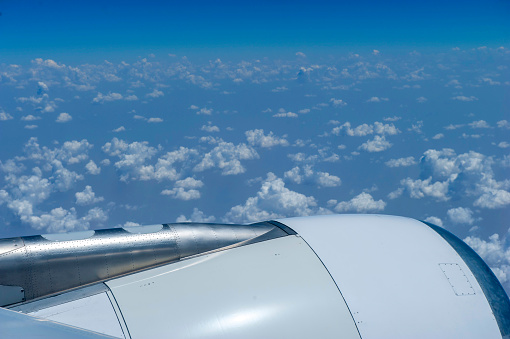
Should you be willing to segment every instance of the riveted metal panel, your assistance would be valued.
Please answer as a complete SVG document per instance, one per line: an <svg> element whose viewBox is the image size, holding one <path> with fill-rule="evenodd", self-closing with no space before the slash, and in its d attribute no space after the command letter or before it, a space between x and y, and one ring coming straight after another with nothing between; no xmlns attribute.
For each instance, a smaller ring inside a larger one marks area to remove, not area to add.
<svg viewBox="0 0 510 339"><path fill-rule="evenodd" d="M83 233L53 236L32 236L20 238L6 239L0 243L0 285L19 286L23 288L27 300L110 279L121 275L167 263L178 261L184 258L232 246L239 246L250 240L270 232L271 238L288 235L283 231L272 225L240 225L198 224L190 223L188 224L166 224L161 226L159 231L152 225L146 230L141 228L134 232L120 228L100 230L95 231L93 235Z"/></svg>

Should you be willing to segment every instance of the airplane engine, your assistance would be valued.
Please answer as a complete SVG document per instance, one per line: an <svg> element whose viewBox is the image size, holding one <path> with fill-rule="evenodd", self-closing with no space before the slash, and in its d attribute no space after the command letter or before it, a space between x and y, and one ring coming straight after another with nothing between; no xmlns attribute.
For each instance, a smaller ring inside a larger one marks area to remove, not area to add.
<svg viewBox="0 0 510 339"><path fill-rule="evenodd" d="M0 333L2 337L100 338L105 337L130 338L351 338L365 339L396 338L510 338L510 300L493 272L469 246L441 227L409 218L380 215L329 215L281 219L247 225L203 224L188 223L130 227L70 233L0 239Z"/></svg>

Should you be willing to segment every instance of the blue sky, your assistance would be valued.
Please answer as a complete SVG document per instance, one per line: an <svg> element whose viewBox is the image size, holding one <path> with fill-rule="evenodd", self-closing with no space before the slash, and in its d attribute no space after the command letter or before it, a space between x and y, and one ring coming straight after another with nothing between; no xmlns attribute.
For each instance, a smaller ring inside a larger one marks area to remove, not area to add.
<svg viewBox="0 0 510 339"><path fill-rule="evenodd" d="M386 2L327 3L287 2L220 3L192 2L181 3L95 2L82 3L0 1L0 182L0 237L133 225L183 221L242 223L282 217L334 213L381 213L403 215L439 224L462 238L485 258L508 290L510 282L510 199L509 110L510 66L508 6L504 1L430 3Z"/></svg>

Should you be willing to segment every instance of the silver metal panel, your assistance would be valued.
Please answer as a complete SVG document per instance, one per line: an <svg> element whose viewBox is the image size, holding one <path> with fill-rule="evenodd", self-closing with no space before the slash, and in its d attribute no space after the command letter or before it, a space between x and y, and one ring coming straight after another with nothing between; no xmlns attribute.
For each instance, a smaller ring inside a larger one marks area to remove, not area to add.
<svg viewBox="0 0 510 339"><path fill-rule="evenodd" d="M30 316L2 308L0 308L0 336L3 338L49 338L53 339L84 338L94 339L101 338L113 338L110 336L58 323L51 321Z"/></svg>
<svg viewBox="0 0 510 339"><path fill-rule="evenodd" d="M88 230L86 231L72 232L66 233L44 234L41 235L44 239L52 241L62 241L81 240L86 239L91 237L95 234L95 230Z"/></svg>
<svg viewBox="0 0 510 339"><path fill-rule="evenodd" d="M438 264L444 274L448 282L457 296L463 296L474 295L476 294L468 278L460 266L456 263L447 263L443 264Z"/></svg>
<svg viewBox="0 0 510 339"><path fill-rule="evenodd" d="M29 313L29 315L89 330L119 338L125 338L119 321L106 292L94 295L53 306Z"/></svg>
<svg viewBox="0 0 510 339"><path fill-rule="evenodd" d="M92 231L94 234L80 232L63 235L51 235L4 239L0 243L0 280L0 285L22 286L27 300L64 291L163 264L178 261L184 258L232 246L238 246L249 240L269 232L275 237L288 235L272 224L242 225L198 224L165 224L158 232L151 226L148 231L141 230L135 233L120 228Z"/></svg>
<svg viewBox="0 0 510 339"><path fill-rule="evenodd" d="M299 236L287 236L189 259L111 280L106 282L116 299L132 338L214 338L231 339L312 338L360 338L352 317L334 282L316 255Z"/></svg>
<svg viewBox="0 0 510 339"><path fill-rule="evenodd" d="M18 286L10 286L0 285L0 305L4 305L18 303L24 301L25 299L24 289L22 287Z"/></svg>
<svg viewBox="0 0 510 339"><path fill-rule="evenodd" d="M488 302L474 276L457 252L437 233L428 226L416 220L407 218L378 215L332 215L310 218L292 218L278 220L296 231L313 249L321 259L335 280L346 302L353 314L363 339L398 338L407 339L452 338L475 339L502 338L499 328ZM460 297L455 294L438 265L442 263L458 263L472 285L476 294Z"/></svg>

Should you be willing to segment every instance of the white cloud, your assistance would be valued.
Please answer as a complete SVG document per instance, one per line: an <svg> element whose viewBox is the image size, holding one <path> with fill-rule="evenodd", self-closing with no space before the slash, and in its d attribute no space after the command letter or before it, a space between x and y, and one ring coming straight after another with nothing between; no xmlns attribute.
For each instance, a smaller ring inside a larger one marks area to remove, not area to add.
<svg viewBox="0 0 510 339"><path fill-rule="evenodd" d="M154 88L153 92L150 93L145 96L148 97L153 98L157 98L165 95L164 94L162 91L155 89Z"/></svg>
<svg viewBox="0 0 510 339"><path fill-rule="evenodd" d="M189 219L184 216L185 215L180 215L175 221L179 223L184 222L189 222L206 223L210 223L215 221L217 219L213 216L207 216L201 211L197 208L195 207L192 214Z"/></svg>
<svg viewBox="0 0 510 339"><path fill-rule="evenodd" d="M468 237L463 240L476 251L489 266L502 284L506 287L507 291L510 287L510 246L508 246L508 231L502 239L497 233L489 237L488 241L475 237Z"/></svg>
<svg viewBox="0 0 510 339"><path fill-rule="evenodd" d="M268 148L276 146L288 146L289 142L285 139L285 135L283 138L276 137L271 130L266 136L263 129L256 129L254 130L249 130L245 132L246 138L249 144L253 146Z"/></svg>
<svg viewBox="0 0 510 339"><path fill-rule="evenodd" d="M313 184L319 187L336 187L341 185L341 180L339 177L330 174L326 172L314 171L311 165L306 165L302 167L297 166L288 171L284 173L284 178L298 184Z"/></svg>
<svg viewBox="0 0 510 339"><path fill-rule="evenodd" d="M389 159L391 160L385 162L386 166L394 168L395 167L406 167L417 164L417 163L414 158L415 157L410 156L410 157L395 159Z"/></svg>
<svg viewBox="0 0 510 339"><path fill-rule="evenodd" d="M475 221L473 217L473 211L469 208L458 207L458 208L449 209L447 212L447 215L450 220L451 221L456 224L467 224L471 225Z"/></svg>
<svg viewBox="0 0 510 339"><path fill-rule="evenodd" d="M158 117L152 117L148 119L147 122L150 123L159 123L163 122L163 119L162 119Z"/></svg>
<svg viewBox="0 0 510 339"><path fill-rule="evenodd" d="M380 152L385 150L391 147L393 145L388 141L386 140L384 136L382 136L376 135L373 140L369 140L361 145L361 146L357 148L360 149L364 150L368 152Z"/></svg>
<svg viewBox="0 0 510 339"><path fill-rule="evenodd" d="M499 128L510 129L510 123L506 120L502 120L497 122L497 127Z"/></svg>
<svg viewBox="0 0 510 339"><path fill-rule="evenodd" d="M345 106L348 104L345 102L341 99L339 99L331 98L330 101L335 107L340 107Z"/></svg>
<svg viewBox="0 0 510 339"><path fill-rule="evenodd" d="M505 141L501 142L497 145L500 148L504 148L502 149L508 148L510 147L510 143L508 142Z"/></svg>
<svg viewBox="0 0 510 339"><path fill-rule="evenodd" d="M24 128L27 129L35 129L39 127L36 125L25 125Z"/></svg>
<svg viewBox="0 0 510 339"><path fill-rule="evenodd" d="M232 207L222 220L225 222L240 223L253 222L277 218L297 216L305 216L320 213L322 210L316 208L317 204L313 196L308 197L302 194L288 189L282 179L270 172L267 174L267 178L263 181L260 189L255 196L248 198L245 204Z"/></svg>
<svg viewBox="0 0 510 339"><path fill-rule="evenodd" d="M275 114L271 117L282 118L297 118L298 116L298 114L291 112L282 112Z"/></svg>
<svg viewBox="0 0 510 339"><path fill-rule="evenodd" d="M21 117L21 120L24 121L34 121L39 120L42 118L37 116L32 115L28 115L26 116Z"/></svg>
<svg viewBox="0 0 510 339"><path fill-rule="evenodd" d="M439 201L444 201L449 200L448 194L449 182L445 182L437 181L432 183L432 177L427 178L429 179L423 180L420 179L414 180L410 178L402 179L400 183L403 189L409 193L410 197L416 199L420 199L426 197L431 197L436 199Z"/></svg>
<svg viewBox="0 0 510 339"><path fill-rule="evenodd" d="M208 109L205 107L197 111L197 114L200 115L211 115L213 111L212 109Z"/></svg>
<svg viewBox="0 0 510 339"><path fill-rule="evenodd" d="M475 201L473 205L484 208L494 209L498 208L502 208L510 204L510 193L506 190L490 188L484 188L485 192L480 196Z"/></svg>
<svg viewBox="0 0 510 339"><path fill-rule="evenodd" d="M90 160L85 167L86 167L88 173L92 175L96 175L100 174L101 170L101 168L97 166L95 162L92 160Z"/></svg>
<svg viewBox="0 0 510 339"><path fill-rule="evenodd" d="M332 133L336 135L360 136L364 136L373 134L388 135L396 135L402 132L393 125L395 124L385 124L378 122L373 123L375 124L363 124L358 126L352 129L350 121L343 124L332 129Z"/></svg>
<svg viewBox="0 0 510 339"><path fill-rule="evenodd" d="M444 138L444 134L443 133L439 133L435 135L432 137L432 139L437 140Z"/></svg>
<svg viewBox="0 0 510 339"><path fill-rule="evenodd" d="M60 113L57 119L56 118L56 122L61 123L63 123L68 122L72 120L72 116L70 114L63 112L65 113Z"/></svg>
<svg viewBox="0 0 510 339"><path fill-rule="evenodd" d="M93 191L91 186L87 185L84 191L75 193L76 203L76 204L81 205L90 205L99 202L103 201L105 199L102 197L96 197L94 192Z"/></svg>
<svg viewBox="0 0 510 339"><path fill-rule="evenodd" d="M425 218L425 221L438 226L443 227L443 223L441 219L437 217L433 216L432 216Z"/></svg>
<svg viewBox="0 0 510 339"><path fill-rule="evenodd" d="M203 125L201 128L202 131L205 131L211 133L216 132L220 132L220 130L218 126L215 126L210 123L212 122L209 122L208 125Z"/></svg>
<svg viewBox="0 0 510 339"><path fill-rule="evenodd" d="M12 115L10 115L10 114L3 111L0 111L0 121L5 121L13 119Z"/></svg>
<svg viewBox="0 0 510 339"><path fill-rule="evenodd" d="M111 131L118 133L119 132L125 131L126 130L124 126L121 126L117 128Z"/></svg>
<svg viewBox="0 0 510 339"><path fill-rule="evenodd" d="M382 98L378 97L372 97L366 101L369 102L376 102L389 101L389 99L388 98L380 97Z"/></svg>
<svg viewBox="0 0 510 339"><path fill-rule="evenodd" d="M353 211L359 213L363 213L381 211L385 209L386 203L382 200L375 201L369 193L364 192L346 202L341 202L336 205L334 209L337 212L346 212Z"/></svg>
<svg viewBox="0 0 510 339"><path fill-rule="evenodd" d="M490 128L490 126L487 122L483 120L478 120L480 121L473 121L467 125L474 129L479 128Z"/></svg>
<svg viewBox="0 0 510 339"><path fill-rule="evenodd" d="M419 97L416 99L418 103L424 103L428 101L428 99L422 96L420 97Z"/></svg>
<svg viewBox="0 0 510 339"><path fill-rule="evenodd" d="M240 160L247 160L258 159L259 157L258 153L252 148L243 143L236 145L232 143L222 141L214 148L203 156L202 161L194 167L194 171L200 172L215 167L222 169L222 175L234 175L244 173L245 169L242 165Z"/></svg>
<svg viewBox="0 0 510 339"><path fill-rule="evenodd" d="M91 102L98 103L110 102L123 99L123 96L119 93L114 93L110 92L106 95L104 95L100 92L98 92L97 96Z"/></svg>
<svg viewBox="0 0 510 339"><path fill-rule="evenodd" d="M479 99L474 96L468 96L470 97L462 96L456 96L451 98L454 100L455 100L467 102L478 100Z"/></svg>

